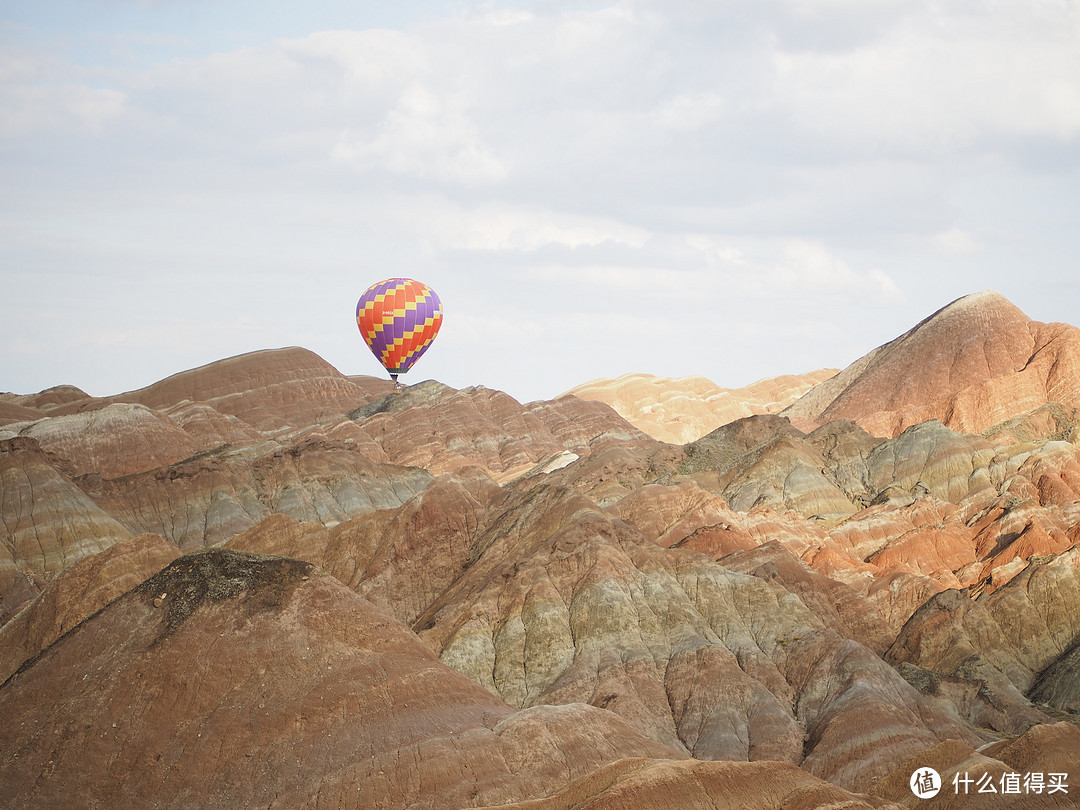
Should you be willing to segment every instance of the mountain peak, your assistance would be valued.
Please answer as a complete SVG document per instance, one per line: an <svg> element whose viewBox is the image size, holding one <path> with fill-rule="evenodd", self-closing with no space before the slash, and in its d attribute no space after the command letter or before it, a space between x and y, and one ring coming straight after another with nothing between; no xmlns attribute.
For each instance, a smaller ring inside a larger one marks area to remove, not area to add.
<svg viewBox="0 0 1080 810"><path fill-rule="evenodd" d="M630 374L614 379L599 379L577 386L564 394L608 404L620 415L636 427L658 440L680 444L695 441L720 426L754 414L776 413L794 402L817 384L837 373L835 369L826 369L799 375L785 375L761 380L741 388L722 388L704 376L674 378L638 373Z"/></svg>
<svg viewBox="0 0 1080 810"><path fill-rule="evenodd" d="M985 332L989 328L1005 324L1030 324L1030 319L1004 295L995 290L988 289L983 291L963 296L949 303L922 321L902 337L906 337L932 325L939 330L943 326L952 329L958 327L974 332Z"/></svg>
<svg viewBox="0 0 1080 810"><path fill-rule="evenodd" d="M959 298L929 316L906 333L868 353L833 378L816 387L784 412L788 417L820 424L836 419L851 419L875 435L894 436L909 426L935 417L954 429L977 433L1012 417L1028 412L1053 400L1076 406L1079 394L1061 382L1080 371L1073 357L1080 357L1080 330L1070 326L1034 322L1000 292L988 290Z"/></svg>
<svg viewBox="0 0 1080 810"><path fill-rule="evenodd" d="M994 289L987 289L982 291L962 296L944 307L940 311L977 307L988 308L1005 308L1020 311L1005 295Z"/></svg>

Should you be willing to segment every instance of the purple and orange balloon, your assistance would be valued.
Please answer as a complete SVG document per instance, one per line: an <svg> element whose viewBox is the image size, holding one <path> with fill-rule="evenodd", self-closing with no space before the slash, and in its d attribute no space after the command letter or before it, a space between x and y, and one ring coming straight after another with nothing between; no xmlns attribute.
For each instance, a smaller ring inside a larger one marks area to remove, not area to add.
<svg viewBox="0 0 1080 810"><path fill-rule="evenodd" d="M443 314L441 302L433 290L421 282L405 278L392 278L374 284L366 290L359 300L356 309L357 324L363 338L371 351L396 383L398 374L407 372L424 353L437 335L442 324Z"/></svg>

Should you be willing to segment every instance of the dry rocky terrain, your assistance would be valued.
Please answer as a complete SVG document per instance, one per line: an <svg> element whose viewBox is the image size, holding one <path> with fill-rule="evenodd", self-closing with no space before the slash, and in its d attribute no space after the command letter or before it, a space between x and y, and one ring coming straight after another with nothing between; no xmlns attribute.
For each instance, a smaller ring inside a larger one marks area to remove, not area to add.
<svg viewBox="0 0 1080 810"><path fill-rule="evenodd" d="M835 368L798 375L787 375L762 380L742 388L723 388L704 377L669 378L638 373L625 375L616 379L595 380L575 387L563 395L607 403L621 416L652 437L667 442L681 444L699 439L718 427L738 419L758 414L774 414L793 404L813 387L835 375Z"/></svg>
<svg viewBox="0 0 1080 810"><path fill-rule="evenodd" d="M917 768L936 768L946 784L933 806L1074 807L1080 795L1080 329L1031 321L998 293L983 293L956 301L841 372L767 381L742 398L750 412L717 418L715 391L638 375L527 405L482 386L459 391L429 380L395 393L387 380L344 376L311 352L295 348L256 352L187 371L138 391L98 399L66 385L31 395L0 394L0 717L0 807L542 808L844 808L917 806L908 780ZM1069 792L1023 791L973 805L951 785L961 774L1001 780L1034 772L1068 774ZM707 410L718 424L694 435L678 433ZM669 437L657 431L689 414Z"/></svg>

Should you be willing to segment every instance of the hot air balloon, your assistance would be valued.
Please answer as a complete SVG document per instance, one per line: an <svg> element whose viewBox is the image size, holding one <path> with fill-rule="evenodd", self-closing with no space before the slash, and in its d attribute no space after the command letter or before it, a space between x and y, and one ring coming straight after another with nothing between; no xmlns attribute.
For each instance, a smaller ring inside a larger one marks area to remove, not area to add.
<svg viewBox="0 0 1080 810"><path fill-rule="evenodd" d="M362 336L371 351L388 372L398 388L397 375L408 371L429 347L441 327L443 314L441 302L435 292L421 282L405 278L392 278L374 284L367 289L358 301L356 312L357 323Z"/></svg>

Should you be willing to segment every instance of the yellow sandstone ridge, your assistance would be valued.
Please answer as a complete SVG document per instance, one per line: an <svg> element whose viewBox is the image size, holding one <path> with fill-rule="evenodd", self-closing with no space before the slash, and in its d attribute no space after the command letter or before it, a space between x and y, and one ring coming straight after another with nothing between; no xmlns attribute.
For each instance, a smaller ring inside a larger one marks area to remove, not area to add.
<svg viewBox="0 0 1080 810"><path fill-rule="evenodd" d="M615 379L598 379L578 386L563 394L607 403L621 416L639 429L658 440L676 444L684 444L698 439L720 426L750 415L777 413L792 404L813 387L836 374L836 369L825 369L798 375L785 375L761 380L743 388L723 388L703 376L674 378L638 373L628 374Z"/></svg>

